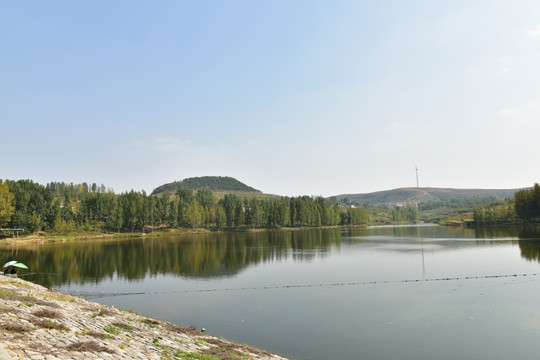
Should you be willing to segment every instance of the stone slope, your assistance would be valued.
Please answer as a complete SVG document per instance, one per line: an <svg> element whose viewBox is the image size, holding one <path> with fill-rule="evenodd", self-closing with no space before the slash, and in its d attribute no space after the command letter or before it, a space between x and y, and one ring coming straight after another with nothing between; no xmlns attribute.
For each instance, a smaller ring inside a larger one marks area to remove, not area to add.
<svg viewBox="0 0 540 360"><path fill-rule="evenodd" d="M244 345L237 344L203 334L193 327L183 327L164 322L154 320L133 312L111 308L77 297L65 294L16 278L0 276L0 360L20 359L47 360L68 359L198 359L197 354L206 354L208 359L251 360L283 360L284 358Z"/></svg>

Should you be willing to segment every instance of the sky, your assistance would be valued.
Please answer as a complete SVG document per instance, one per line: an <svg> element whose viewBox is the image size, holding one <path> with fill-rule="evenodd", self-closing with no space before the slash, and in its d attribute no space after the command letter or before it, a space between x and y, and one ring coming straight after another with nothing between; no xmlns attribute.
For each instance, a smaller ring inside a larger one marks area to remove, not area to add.
<svg viewBox="0 0 540 360"><path fill-rule="evenodd" d="M30 179L43 185L51 181L103 184L118 193L131 190L150 192L161 184L196 176L230 176L263 192L288 196L352 194L416 186L416 166L421 187L480 188L522 188L540 181L540 65L540 1L457 0L362 1L278 0L246 1L233 0L183 1L90 0L0 1L0 179Z"/></svg>

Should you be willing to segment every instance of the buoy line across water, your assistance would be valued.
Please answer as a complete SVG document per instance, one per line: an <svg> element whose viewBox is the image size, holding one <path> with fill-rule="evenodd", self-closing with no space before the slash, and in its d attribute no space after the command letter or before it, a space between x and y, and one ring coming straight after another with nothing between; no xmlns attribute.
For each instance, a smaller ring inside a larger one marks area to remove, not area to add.
<svg viewBox="0 0 540 360"><path fill-rule="evenodd" d="M261 290L278 289L287 289L302 288L319 287L342 286L348 286L371 285L397 283L416 283L442 281L456 281L482 279L510 278L529 277L540 276L536 273L526 274L483 275L479 276L451 277L416 279L388 280L372 281L345 282L337 283L305 284L279 285L272 286L250 287L226 288L201 289L189 290L155 291L145 292L147 291L133 292L87 292L81 291L71 292L72 295L81 296L85 298L92 299L120 296L145 295L155 295L181 293L197 293L210 292L233 291Z"/></svg>

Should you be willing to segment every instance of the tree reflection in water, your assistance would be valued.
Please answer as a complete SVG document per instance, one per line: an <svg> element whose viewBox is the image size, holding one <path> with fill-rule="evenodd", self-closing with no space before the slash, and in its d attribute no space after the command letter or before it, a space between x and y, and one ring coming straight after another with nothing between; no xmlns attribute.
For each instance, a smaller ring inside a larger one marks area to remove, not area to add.
<svg viewBox="0 0 540 360"><path fill-rule="evenodd" d="M324 255L334 245L339 246L341 239L340 229L314 229L298 231L269 231L242 233L213 234L190 236L137 238L113 241L90 241L71 243L48 244L25 248L0 249L0 259L16 259L26 264L44 286L49 287L75 283L79 284L98 283L104 279L116 276L132 281L159 274L170 274L191 278L213 278L233 276L252 264L283 259L291 256L294 260L305 261Z"/></svg>
<svg viewBox="0 0 540 360"><path fill-rule="evenodd" d="M458 247L473 246L475 242L468 244L460 239L476 239L476 243L486 243L501 244L510 242L518 244L523 258L540 262L540 228L490 227L471 229L444 227L390 227L377 230L374 238L372 230L364 228L344 229L317 229L294 231L277 231L243 232L186 236L137 238L111 241L92 241L38 245L21 248L0 248L0 261L18 260L28 265L31 272L36 274L26 278L48 287L73 284L99 284L102 280L117 277L133 281L160 275L170 275L196 279L233 277L248 267L263 262L282 261L289 258L295 261L308 261L327 256L332 249L342 245L342 235L346 242L362 243L367 242L378 243L386 237L427 246L430 239L449 248L456 242Z"/></svg>

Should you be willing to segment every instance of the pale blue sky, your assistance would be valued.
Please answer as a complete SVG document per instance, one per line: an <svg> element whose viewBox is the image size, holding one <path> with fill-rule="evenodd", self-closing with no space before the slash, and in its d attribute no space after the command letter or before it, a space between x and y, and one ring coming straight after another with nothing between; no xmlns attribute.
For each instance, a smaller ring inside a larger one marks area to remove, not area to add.
<svg viewBox="0 0 540 360"><path fill-rule="evenodd" d="M43 184L52 181L102 183L118 192L134 189L150 191L162 184L189 177L210 175L231 176L265 192L286 195L330 195L368 192L416 185L414 166L418 164L421 186L467 188L522 188L540 181L540 144L537 140L540 129L540 1L313 1L97 1L35 1L0 1L0 147L1 179L31 179Z"/></svg>

